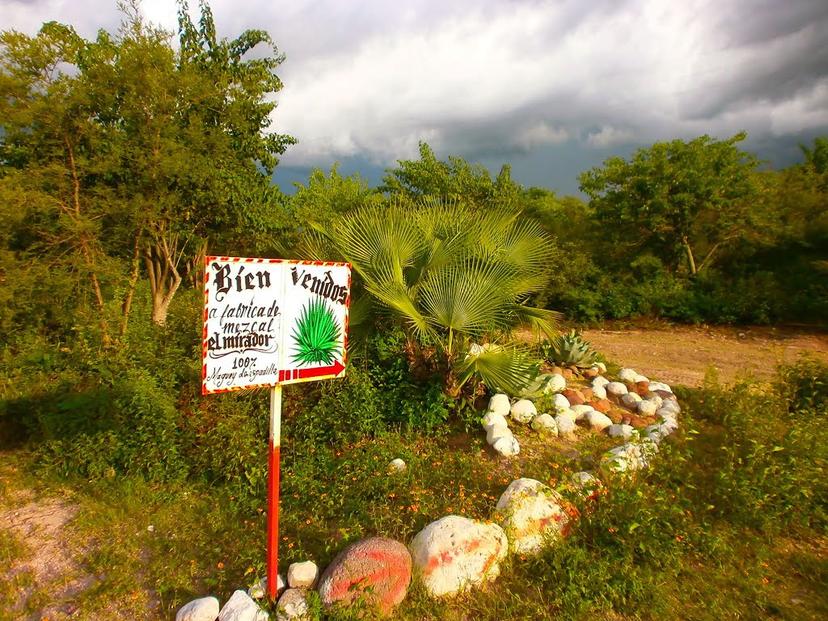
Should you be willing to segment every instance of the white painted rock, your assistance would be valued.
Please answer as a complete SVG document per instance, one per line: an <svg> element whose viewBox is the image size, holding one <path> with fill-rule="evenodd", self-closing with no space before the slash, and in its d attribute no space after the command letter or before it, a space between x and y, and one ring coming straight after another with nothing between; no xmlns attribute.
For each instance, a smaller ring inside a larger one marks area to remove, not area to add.
<svg viewBox="0 0 828 621"><path fill-rule="evenodd" d="M633 383L638 384L638 383L642 383L644 382L649 383L649 379L645 376L639 374L637 375L636 375Z"/></svg>
<svg viewBox="0 0 828 621"><path fill-rule="evenodd" d="M611 419L603 413L593 410L585 415L585 419L593 430L601 431L613 424Z"/></svg>
<svg viewBox="0 0 828 621"><path fill-rule="evenodd" d="M503 415L490 411L485 414L481 420L482 427L487 430L492 427L496 426L503 427L508 427L508 421Z"/></svg>
<svg viewBox="0 0 828 621"><path fill-rule="evenodd" d="M599 487L602 485L600 480L590 472L586 471L572 473L571 479L574 486L580 489L588 488L589 489Z"/></svg>
<svg viewBox="0 0 828 621"><path fill-rule="evenodd" d="M560 495L539 481L527 478L521 478L512 482L502 494L496 506L495 517L503 528L508 538L511 551L518 554L536 554L568 533L570 518L563 508L565 502Z"/></svg>
<svg viewBox="0 0 828 621"><path fill-rule="evenodd" d="M289 566L287 575L288 581L288 585L293 589L304 588L308 589L314 587L319 575L319 570L316 564L312 561L304 561L306 562L293 563Z"/></svg>
<svg viewBox="0 0 828 621"><path fill-rule="evenodd" d="M244 591L240 590L236 590L218 614L218 621L268 621L268 614L258 606L254 600Z"/></svg>
<svg viewBox="0 0 828 621"><path fill-rule="evenodd" d="M520 448L518 441L513 437L500 437L492 444L492 448L499 454L502 456L509 457L519 454Z"/></svg>
<svg viewBox="0 0 828 621"><path fill-rule="evenodd" d="M627 440L631 438L635 430L632 426L625 424L611 424L607 429L608 435L611 437L619 437Z"/></svg>
<svg viewBox="0 0 828 621"><path fill-rule="evenodd" d="M619 377L622 382L635 383L635 378L639 375L634 369L630 368L622 368L618 374Z"/></svg>
<svg viewBox="0 0 828 621"><path fill-rule="evenodd" d="M291 588L286 590L278 601L277 610L277 621L288 621L293 620L310 621L309 609L306 597L306 591L299 588Z"/></svg>
<svg viewBox="0 0 828 621"><path fill-rule="evenodd" d="M267 592L267 578L263 577L255 584L248 589L247 593L252 599L256 600L264 598ZM277 596L283 592L286 588L286 582L281 574L277 574Z"/></svg>
<svg viewBox="0 0 828 621"><path fill-rule="evenodd" d="M566 387L566 380L561 374L555 373L550 380L549 384L547 386L547 391L557 393L564 390Z"/></svg>
<svg viewBox="0 0 828 621"><path fill-rule="evenodd" d="M644 398L645 401L650 401L656 404L656 409L660 409L663 403L664 403L664 399L657 394L653 392L649 392Z"/></svg>
<svg viewBox="0 0 828 621"><path fill-rule="evenodd" d="M629 409L633 410L637 410L638 405L643 399L637 394L628 392L627 394L623 394L620 399L622 404Z"/></svg>
<svg viewBox="0 0 828 621"><path fill-rule="evenodd" d="M509 414L511 406L509 398L506 394L499 393L492 396L489 403L488 410L505 417Z"/></svg>
<svg viewBox="0 0 828 621"><path fill-rule="evenodd" d="M596 362L594 366L598 367L599 371L603 374L607 373L607 368L605 364L601 362Z"/></svg>
<svg viewBox="0 0 828 621"><path fill-rule="evenodd" d="M604 386L594 386L592 387L594 397L598 399L607 399L607 394L606 390Z"/></svg>
<svg viewBox="0 0 828 621"><path fill-rule="evenodd" d="M487 443L492 446L495 442L501 438L513 438L513 435L510 429L506 426L495 426L487 429Z"/></svg>
<svg viewBox="0 0 828 621"><path fill-rule="evenodd" d="M406 468L406 464L403 459L398 458L394 458L389 464L387 469L391 472L403 472Z"/></svg>
<svg viewBox="0 0 828 621"><path fill-rule="evenodd" d="M617 473L626 473L638 470L647 466L647 461L638 444L627 443L614 448L607 452L602 459L601 467L606 470Z"/></svg>
<svg viewBox="0 0 828 621"><path fill-rule="evenodd" d="M461 516L449 515L429 524L415 536L410 545L414 566L427 592L434 597L449 596L496 578L500 572L500 562L506 557L508 550L508 539L502 528L496 524L475 521Z"/></svg>
<svg viewBox="0 0 828 621"><path fill-rule="evenodd" d="M529 423L533 417L537 415L537 410L533 402L527 399L521 399L511 406L511 416L513 420L522 423Z"/></svg>
<svg viewBox="0 0 828 621"><path fill-rule="evenodd" d="M680 413L681 408L677 401L673 399L664 399L662 405L660 409L672 411L676 414Z"/></svg>
<svg viewBox="0 0 828 621"><path fill-rule="evenodd" d="M532 429L543 435L547 435L558 436L558 428L555 419L550 415L544 413L537 416L532 420L531 425Z"/></svg>
<svg viewBox="0 0 828 621"><path fill-rule="evenodd" d="M673 419L663 419L663 422L659 425L659 430L662 436L665 437L675 432L678 428L678 423Z"/></svg>
<svg viewBox="0 0 828 621"><path fill-rule="evenodd" d="M649 425L643 429L643 433L644 437L656 443L660 443L663 438L661 433L659 424L653 424Z"/></svg>
<svg viewBox="0 0 828 621"><path fill-rule="evenodd" d="M219 614L219 602L217 598L213 597L205 597L191 601L180 608L176 614L175 621L214 621Z"/></svg>
<svg viewBox="0 0 828 621"><path fill-rule="evenodd" d="M669 385L665 383L661 382L650 382L649 387L650 391L662 390L671 393L673 392Z"/></svg>
<svg viewBox="0 0 828 621"><path fill-rule="evenodd" d="M617 382L609 382L605 387L606 392L609 397L619 398L629 392L627 388L623 383Z"/></svg>
<svg viewBox="0 0 828 621"><path fill-rule="evenodd" d="M643 400L637 403L637 407L638 413L644 416L654 416L658 408L658 403L652 400Z"/></svg>
<svg viewBox="0 0 828 621"><path fill-rule="evenodd" d="M553 400L553 404L556 410L564 409L568 409L570 407L570 403L566 397L561 394L556 394Z"/></svg>
<svg viewBox="0 0 828 621"><path fill-rule="evenodd" d="M571 437L574 433L577 427L574 415L568 410L556 415L555 420L558 430L559 435L563 437Z"/></svg>
<svg viewBox="0 0 828 621"><path fill-rule="evenodd" d="M571 410L575 415L576 421L580 421L585 417L587 413L595 409L591 406L587 405L575 405L571 406Z"/></svg>
<svg viewBox="0 0 828 621"><path fill-rule="evenodd" d="M603 376L597 376L592 381L592 388L594 389L597 387L604 387L611 382Z"/></svg>

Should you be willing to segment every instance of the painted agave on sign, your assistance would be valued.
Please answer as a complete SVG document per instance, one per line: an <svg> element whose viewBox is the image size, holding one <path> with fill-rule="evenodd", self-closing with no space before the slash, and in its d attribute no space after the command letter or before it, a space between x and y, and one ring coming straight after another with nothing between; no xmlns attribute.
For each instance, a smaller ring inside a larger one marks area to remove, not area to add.
<svg viewBox="0 0 828 621"><path fill-rule="evenodd" d="M292 362L303 365L319 363L332 364L339 354L340 327L333 312L327 305L324 300L314 299L304 306L294 327L292 335L295 347Z"/></svg>

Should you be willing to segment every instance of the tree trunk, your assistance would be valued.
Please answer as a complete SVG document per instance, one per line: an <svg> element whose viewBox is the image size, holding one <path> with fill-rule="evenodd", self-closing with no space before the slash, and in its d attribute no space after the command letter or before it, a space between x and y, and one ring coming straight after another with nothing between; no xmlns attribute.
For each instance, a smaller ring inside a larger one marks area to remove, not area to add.
<svg viewBox="0 0 828 621"><path fill-rule="evenodd" d="M686 252L690 269L691 275L695 276L697 274L697 270L695 261L692 249L686 236L682 237L682 244Z"/></svg>
<svg viewBox="0 0 828 621"><path fill-rule="evenodd" d="M120 339L124 337L127 329L130 312L136 286L139 275L140 261L140 245L142 234L142 230L136 232L132 258L131 263L131 270L127 289L122 306L122 317L119 334Z"/></svg>
<svg viewBox="0 0 828 621"><path fill-rule="evenodd" d="M178 236L167 236L163 231L155 235L145 251L145 263L149 277L152 299L152 308L151 319L157 326L163 326L166 321L169 306L182 281L182 278L177 267L183 251L178 248Z"/></svg>

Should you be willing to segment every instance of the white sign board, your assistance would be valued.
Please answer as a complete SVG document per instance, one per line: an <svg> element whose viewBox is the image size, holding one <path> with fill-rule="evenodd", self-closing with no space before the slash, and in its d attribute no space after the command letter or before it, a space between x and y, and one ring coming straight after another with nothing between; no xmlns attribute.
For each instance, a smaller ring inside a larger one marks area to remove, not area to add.
<svg viewBox="0 0 828 621"><path fill-rule="evenodd" d="M338 377L344 374L346 360L351 278L350 265L344 263L208 256L205 267L205 301L202 356L202 393L207 394Z"/></svg>

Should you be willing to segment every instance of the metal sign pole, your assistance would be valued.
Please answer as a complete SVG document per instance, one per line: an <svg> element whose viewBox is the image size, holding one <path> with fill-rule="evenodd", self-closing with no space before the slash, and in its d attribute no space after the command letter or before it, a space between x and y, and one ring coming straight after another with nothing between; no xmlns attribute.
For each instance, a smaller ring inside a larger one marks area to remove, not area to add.
<svg viewBox="0 0 828 621"><path fill-rule="evenodd" d="M270 428L269 451L268 486L267 547L267 591L270 600L275 601L277 596L278 556L278 550L279 530L278 526L279 508L280 458L280 434L281 422L282 388L281 384L277 384L271 388L270 399Z"/></svg>

